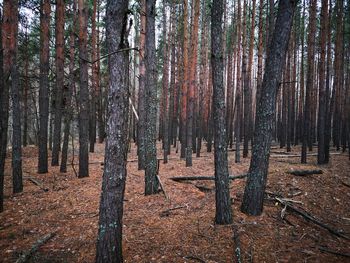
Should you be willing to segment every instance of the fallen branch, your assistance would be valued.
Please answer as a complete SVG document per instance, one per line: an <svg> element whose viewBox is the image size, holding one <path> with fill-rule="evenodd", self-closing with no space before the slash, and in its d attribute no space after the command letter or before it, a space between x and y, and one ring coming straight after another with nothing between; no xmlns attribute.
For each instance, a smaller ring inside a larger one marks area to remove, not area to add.
<svg viewBox="0 0 350 263"><path fill-rule="evenodd" d="M301 157L301 155L299 154L292 154L288 155L282 154L284 155L275 154L273 154L269 157L274 158L286 158L297 157ZM331 153L328 154L332 155L340 155L343 153L338 152L335 152ZM310 153L308 154L306 155L308 156L317 156L317 153Z"/></svg>
<svg viewBox="0 0 350 263"><path fill-rule="evenodd" d="M321 170L291 170L287 172L287 173L297 176L303 176L317 174L323 174L323 171Z"/></svg>
<svg viewBox="0 0 350 263"><path fill-rule="evenodd" d="M183 258L189 260L193 260L203 263L204 263L206 262L202 259L196 256L189 255L187 256L183 256Z"/></svg>
<svg viewBox="0 0 350 263"><path fill-rule="evenodd" d="M181 176L177 177L172 177L168 178L170 179L177 182L185 181L200 180L215 180L215 177L213 176ZM233 176L229 176L229 180L242 179L246 177L247 175L245 174L241 174L243 175Z"/></svg>
<svg viewBox="0 0 350 263"><path fill-rule="evenodd" d="M350 240L350 238L341 233L340 231L336 230L321 222L312 215L305 211L303 211L292 205L290 202L286 201L285 201L281 198L275 197L275 201L276 200L294 212L300 215L306 219L323 228L327 230L331 233L339 237L343 238L347 240Z"/></svg>
<svg viewBox="0 0 350 263"><path fill-rule="evenodd" d="M161 217L169 216L171 211L180 209L184 208L188 208L188 206L186 205L182 206L178 206L162 211L160 214Z"/></svg>
<svg viewBox="0 0 350 263"><path fill-rule="evenodd" d="M24 263L28 261L31 257L41 246L47 242L56 235L54 234L56 233L49 233L42 238L36 241L30 250L22 254L18 260L17 259L16 263Z"/></svg>
<svg viewBox="0 0 350 263"><path fill-rule="evenodd" d="M349 187L350 187L350 184L346 182L345 182L342 180L340 180L343 185Z"/></svg>
<svg viewBox="0 0 350 263"><path fill-rule="evenodd" d="M319 250L322 252L324 252L339 256L346 257L350 258L350 254L346 253L344 253L336 251L328 250L330 249L320 247Z"/></svg>
<svg viewBox="0 0 350 263"><path fill-rule="evenodd" d="M43 184L34 178L29 176L24 176L23 179L27 179L28 180L34 184L38 186L39 186L40 189L46 192L50 190L49 189L43 186Z"/></svg>
<svg viewBox="0 0 350 263"><path fill-rule="evenodd" d="M160 185L160 187L167 201L168 199L169 201L169 198L166 192L162 182L161 181L159 175L156 175L157 178Z"/></svg>

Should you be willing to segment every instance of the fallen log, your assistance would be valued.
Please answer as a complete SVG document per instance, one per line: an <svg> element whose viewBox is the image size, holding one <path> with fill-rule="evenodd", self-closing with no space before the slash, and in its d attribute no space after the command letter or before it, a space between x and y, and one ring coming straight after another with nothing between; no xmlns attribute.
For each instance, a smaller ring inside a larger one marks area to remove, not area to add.
<svg viewBox="0 0 350 263"><path fill-rule="evenodd" d="M16 263L23 263L28 262L31 257L41 246L47 242L56 235L55 234L54 232L46 235L42 238L36 241L30 250L24 253L17 259Z"/></svg>
<svg viewBox="0 0 350 263"><path fill-rule="evenodd" d="M281 198L275 197L275 201L276 200L297 214L301 215L303 217L307 220L327 230L331 233L339 237L343 238L347 240L350 240L350 238L339 231L330 227L314 217L314 216L309 213L298 208L292 205L290 202L286 201L285 201Z"/></svg>
<svg viewBox="0 0 350 263"><path fill-rule="evenodd" d="M319 249L322 253L323 252L339 256L350 258L350 254L348 253L344 253L336 251L330 250L329 249L320 247Z"/></svg>
<svg viewBox="0 0 350 263"><path fill-rule="evenodd" d="M188 206L186 205L182 205L184 206L178 206L171 208L168 209L161 212L160 215L162 217L169 216L171 211L180 209L184 208L188 208Z"/></svg>
<svg viewBox="0 0 350 263"><path fill-rule="evenodd" d="M323 174L323 171L321 170L291 170L287 172L287 173L297 176L303 176L317 174Z"/></svg>
<svg viewBox="0 0 350 263"><path fill-rule="evenodd" d="M164 186L161 181L159 175L157 174L156 176L158 180L160 187L167 201L168 199L169 201L169 198L165 190Z"/></svg>
<svg viewBox="0 0 350 263"><path fill-rule="evenodd" d="M202 180L215 180L215 177L213 176L181 176L177 177L172 177L168 178L170 179L177 182L185 181ZM229 180L243 179L244 178L248 175L245 174L241 174L243 175L233 176L229 176Z"/></svg>
<svg viewBox="0 0 350 263"><path fill-rule="evenodd" d="M269 157L274 158L286 158L297 157L301 157L301 155L299 154L292 154L288 155L282 154L284 155L277 154L273 154ZM343 153L339 152L333 152L328 154L332 155L340 155ZM307 156L317 156L317 153L308 153Z"/></svg>
<svg viewBox="0 0 350 263"><path fill-rule="evenodd" d="M39 188L45 192L49 191L49 189L43 186L43 184L34 178L29 176L24 176L23 179L27 179L28 180L39 187Z"/></svg>

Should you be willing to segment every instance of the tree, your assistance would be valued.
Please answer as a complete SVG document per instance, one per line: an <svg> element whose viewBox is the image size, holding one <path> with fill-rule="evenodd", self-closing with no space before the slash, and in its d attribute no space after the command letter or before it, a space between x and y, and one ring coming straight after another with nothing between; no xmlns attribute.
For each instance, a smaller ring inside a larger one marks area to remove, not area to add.
<svg viewBox="0 0 350 263"><path fill-rule="evenodd" d="M303 129L302 144L301 163L306 163L307 153L307 145L311 140L311 134L310 130L311 126L311 111L310 113L311 107L311 93L313 88L314 82L314 69L315 47L316 25L316 19L317 5L316 0L312 0L310 3L309 33L308 36L308 55L307 59L308 67L307 71L306 94L304 108Z"/></svg>
<svg viewBox="0 0 350 263"><path fill-rule="evenodd" d="M156 139L156 130L157 108L157 86L156 79L157 81L155 46L155 15L156 13L155 0L146 0L146 20L147 18L146 27L145 54L146 83L145 88L146 105L145 106L146 117L145 142L145 195L153 194L157 193L159 184L157 177L157 162Z"/></svg>
<svg viewBox="0 0 350 263"><path fill-rule="evenodd" d="M41 8L40 17L40 26L41 30L40 39L40 71L39 94L39 111L40 117L39 134L38 147L39 145L38 164L38 173L48 173L48 152L47 148L48 134L48 127L49 105L48 88L49 90L49 46L50 32L49 28L51 7L49 0L43 0L40 7Z"/></svg>
<svg viewBox="0 0 350 263"><path fill-rule="evenodd" d="M89 176L89 151L88 147L89 143L89 101L88 78L87 51L87 21L88 9L86 0L78 0L78 7L79 11L78 15L79 23L79 55L80 77L80 88L79 103L80 103L79 116L79 174L78 175L80 178Z"/></svg>
<svg viewBox="0 0 350 263"><path fill-rule="evenodd" d="M4 74L3 53L3 40L4 42L2 30L3 24L2 15L2 11L0 8L0 102L2 106L0 109L0 167L0 214L3 210L3 201L4 195L3 197L4 185L4 173L6 154L7 142L7 138L8 106L8 90L5 89L3 74Z"/></svg>
<svg viewBox="0 0 350 263"><path fill-rule="evenodd" d="M264 195L269 163L270 147L272 139L272 130L276 108L276 97L286 55L294 13L297 1L292 0L288 1L284 0L280 0L279 5L275 29L271 41L266 62L266 69L264 75L261 92L261 96L256 111L256 121L253 139L252 156L251 160L241 208L242 212L251 215L261 215L263 208Z"/></svg>
<svg viewBox="0 0 350 263"><path fill-rule="evenodd" d="M211 11L211 58L213 87L213 117L215 129L214 130L214 149L215 171L216 201L216 209L215 222L218 224L228 224L232 223L232 217L229 187L228 160L227 157L227 142L226 123L225 118L226 114L225 103L225 92L223 82L223 62L222 39L223 34L222 30L223 0L214 0Z"/></svg>
<svg viewBox="0 0 350 263"><path fill-rule="evenodd" d="M325 164L325 141L326 107L325 102L326 104L325 83L325 65L326 47L328 20L328 0L322 0L321 15L321 29L320 36L321 34L320 41L320 53L321 51L319 62L319 100L318 123L318 155L317 160L318 164Z"/></svg>
<svg viewBox="0 0 350 263"><path fill-rule="evenodd" d="M244 120L245 118L244 125L244 136L243 153L243 157L248 157L248 144L251 138L252 122L252 77L253 57L254 41L255 23L255 19L256 1L252 0L252 12L251 25L249 45L248 64L245 82L244 87Z"/></svg>
<svg viewBox="0 0 350 263"><path fill-rule="evenodd" d="M10 49L12 59L10 63L11 71L11 81L10 90L12 102L12 165L13 187L13 192L18 193L23 191L22 172L22 154L21 131L22 133L21 124L21 115L20 96L19 79L19 75L17 61L17 54L18 46L17 42L18 32L18 0L11 2L11 9L10 28L11 32L9 36L10 40Z"/></svg>
<svg viewBox="0 0 350 263"><path fill-rule="evenodd" d="M57 0L56 11L56 26L55 30L56 40L56 84L54 94L54 125L53 138L52 159L51 166L59 166L59 153L61 149L61 129L63 106L63 99L64 77L64 29L65 21L64 17L65 9L65 4L64 0Z"/></svg>
<svg viewBox="0 0 350 263"><path fill-rule="evenodd" d="M90 152L94 152L94 148L96 141L96 99L98 94L99 86L98 63L94 63L91 65L92 69L92 85L91 92L90 123L89 128ZM97 45L97 28L96 24L97 4L97 0L93 0L93 4L92 19L91 17L92 23L91 37L92 55L92 61L96 61L98 56Z"/></svg>
<svg viewBox="0 0 350 263"><path fill-rule="evenodd" d="M72 99L73 91L75 88L75 75L74 71L75 61L75 45L76 11L76 0L73 0L72 7L72 11L70 12L71 16L71 20L69 40L69 58L70 62L69 67L69 83L65 89L64 96L65 105L64 118L64 132L62 150L60 169L60 172L64 173L67 172L68 149L70 132L71 121L73 117Z"/></svg>
<svg viewBox="0 0 350 263"><path fill-rule="evenodd" d="M139 66L139 80L138 103L138 113L139 119L137 125L137 144L138 166L139 170L145 168L145 141L144 137L145 133L145 124L146 126L145 117L146 117L145 112L145 70L146 72L145 65L145 52L146 30L146 0L141 0L140 25L139 54L140 59Z"/></svg>
<svg viewBox="0 0 350 263"><path fill-rule="evenodd" d="M108 95L107 120L107 132L105 154L105 167L103 175L102 190L100 205L99 220L99 227L97 245L96 262L116 262L120 263L123 262L122 247L122 229L123 203L126 177L127 150L128 108L129 91L128 84L128 72L122 67L127 63L128 55L124 52L119 52L109 57L109 65L108 69L110 78L110 83ZM112 53L124 47L127 37L125 34L127 25L128 5L128 0L122 0L116 1L108 0L106 8L106 36L108 53Z"/></svg>
<svg viewBox="0 0 350 263"><path fill-rule="evenodd" d="M189 74L187 96L188 101L187 110L187 131L186 138L187 136L186 146L187 144L186 151L186 166L192 166L192 155L193 147L195 150L195 145L193 146L193 136L195 139L195 134L192 133L196 124L195 119L195 100L196 78L197 61L198 43L198 34L199 22L200 4L200 0L194 0L194 9L192 21L191 39L190 43L191 43L190 57L189 64Z"/></svg>

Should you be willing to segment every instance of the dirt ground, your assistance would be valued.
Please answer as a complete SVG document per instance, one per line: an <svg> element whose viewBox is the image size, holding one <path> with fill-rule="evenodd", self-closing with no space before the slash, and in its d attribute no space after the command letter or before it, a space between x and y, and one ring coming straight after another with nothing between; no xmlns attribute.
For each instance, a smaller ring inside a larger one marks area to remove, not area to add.
<svg viewBox="0 0 350 263"><path fill-rule="evenodd" d="M136 150L133 145L129 156L123 227L123 250L125 262L236 262L235 256L234 227L240 239L240 245L244 262L350 262L350 241L345 238L337 236L311 222L280 204L274 199L275 195L267 193L264 212L260 217L247 216L240 212L240 208L246 179L231 181L231 194L233 205L234 224L229 226L214 225L215 201L214 181L173 182L169 177L195 175L212 176L214 172L213 154L203 150L201 158L193 158L193 167L187 168L173 148L168 165L160 163L159 175L169 198L167 201L162 193L152 196L144 196L143 191L144 186L143 171L137 171ZM96 152L90 155L90 178L78 179L70 165L67 174L59 173L59 167L50 167L50 174L37 175L37 147L25 147L23 155L24 193L12 195L10 161L10 155L6 161L5 186L5 210L0 216L0 262L15 262L22 253L29 250L37 240L50 233L55 233L54 237L45 243L31 258L31 262L94 262L98 220L98 210L102 176L104 145L97 145ZM350 237L350 162L347 154L332 154L330 165L316 166L316 156L308 157L308 164L300 165L300 157L287 157L284 149L272 148L267 191L293 200L292 205L307 212L328 226L338 231L346 237ZM241 164L234 164L234 151L229 151L230 174L237 175L247 173L250 158L243 159ZM293 169L321 169L323 174L296 176L286 173ZM293 154L298 154L301 149L294 149ZM40 184L32 183L31 178Z"/></svg>

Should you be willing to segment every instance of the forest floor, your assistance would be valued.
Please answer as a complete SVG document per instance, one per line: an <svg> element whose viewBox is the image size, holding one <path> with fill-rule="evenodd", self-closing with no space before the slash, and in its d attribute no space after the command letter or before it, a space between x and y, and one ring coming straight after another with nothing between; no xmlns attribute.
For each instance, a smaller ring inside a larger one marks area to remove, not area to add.
<svg viewBox="0 0 350 263"><path fill-rule="evenodd" d="M215 204L214 181L194 181L182 183L168 179L173 176L188 176L192 175L213 176L214 170L213 154L203 150L201 158L193 158L193 167L185 168L185 161L179 159L173 148L167 164L160 163L159 175L169 198L167 201L162 193L152 196L144 196L144 172L137 169L136 150L133 146L129 155L123 227L123 250L125 262L236 262L234 254L235 246L233 239L234 232L238 233L244 262L350 262L350 241L345 238L337 236L311 222L280 204L274 199L275 195L267 194L263 213L260 217L247 216L240 212L240 208L246 179L233 180L230 185L233 204L234 225L220 226L214 224ZM70 165L67 174L59 173L59 167L50 167L50 173L43 175L37 174L37 147L25 147L23 155L24 193L12 195L10 161L10 153L6 161L5 186L5 210L0 216L0 262L15 262L22 253L28 251L40 239L50 233L55 233L54 237L46 242L31 258L31 262L94 262L96 237L98 229L98 211L100 196L104 145L97 145L95 153L90 154L90 178L77 179ZM344 153L331 155L331 164L320 166L316 165L316 156L308 157L308 164L300 165L300 157L287 157L284 149L273 147L271 154L267 191L295 201L292 205L309 213L323 223L350 238L350 163L348 155ZM240 164L234 164L234 151L229 151L230 175L246 174L249 166L249 158L243 159ZM324 173L305 176L296 176L286 173L293 169L321 169ZM295 148L292 154L299 154L301 149ZM39 185L34 184L30 179L34 179Z"/></svg>

